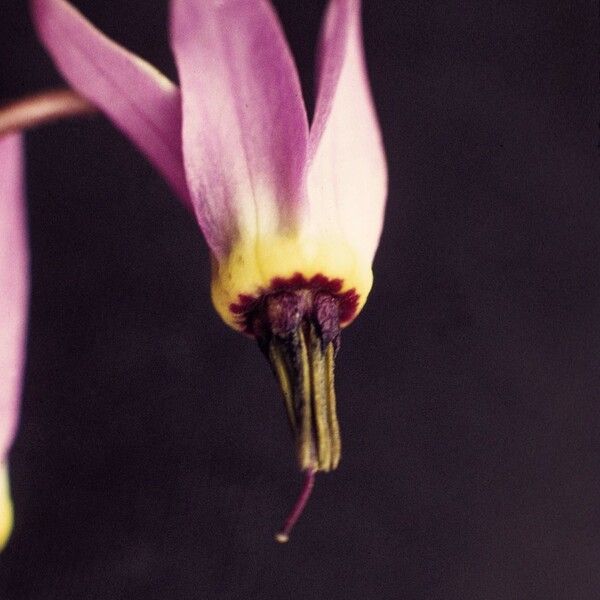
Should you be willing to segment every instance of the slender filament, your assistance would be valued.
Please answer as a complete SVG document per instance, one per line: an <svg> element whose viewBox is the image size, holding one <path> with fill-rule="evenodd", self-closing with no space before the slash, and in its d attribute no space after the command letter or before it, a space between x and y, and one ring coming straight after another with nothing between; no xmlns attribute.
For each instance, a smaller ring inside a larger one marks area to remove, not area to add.
<svg viewBox="0 0 600 600"><path fill-rule="evenodd" d="M331 449L331 469L336 469L339 463L341 456L341 438L336 406L336 398L334 380L335 352L333 343L330 342L327 346L325 353L326 368L327 406L327 410Z"/></svg>
<svg viewBox="0 0 600 600"><path fill-rule="evenodd" d="M282 351L282 344L274 337L269 346L269 358L276 375L285 400L286 411L288 416L288 420L293 434L296 435L297 431L296 414L294 404L293 392L285 357Z"/></svg>
<svg viewBox="0 0 600 600"><path fill-rule="evenodd" d="M314 325L310 325L310 363L313 407L315 427L316 428L318 468L322 471L329 471L331 463L331 444L328 417L328 403L327 394L328 392L325 371L325 361L323 353L321 340L317 334Z"/></svg>
<svg viewBox="0 0 600 600"><path fill-rule="evenodd" d="M316 450L313 435L312 418L310 368L306 341L303 328L299 328L293 336L293 343L296 347L294 354L295 383L294 388L295 404L300 413L298 418L299 428L297 443L298 447L298 458L301 471L306 471L314 469L317 461L315 456Z"/></svg>

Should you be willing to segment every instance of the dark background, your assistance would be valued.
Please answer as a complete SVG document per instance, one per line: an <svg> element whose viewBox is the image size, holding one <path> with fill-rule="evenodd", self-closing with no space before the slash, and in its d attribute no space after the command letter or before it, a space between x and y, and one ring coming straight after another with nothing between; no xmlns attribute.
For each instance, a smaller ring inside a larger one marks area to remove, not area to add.
<svg viewBox="0 0 600 600"><path fill-rule="evenodd" d="M33 282L28 355L20 431L10 456L16 512L15 534L0 561L0 599L79 599L555 599L600 599L600 390L599 197L597 153L597 5L591 2L436 2L367 0L364 12L367 57L391 168L386 228L375 263L375 288L360 318L345 332L337 372L344 455L339 471L319 478L310 504L287 547L272 540L300 485L280 395L267 365L253 343L224 327L209 304L209 256L198 227L147 163L104 119L60 124L29 133L27 151ZM78 0L75 4L106 33L175 77L166 31L166 1ZM2 1L0 28L1 89L4 100L61 83L35 39L22 3ZM324 2L275 1L298 62L311 107L313 50Z"/></svg>

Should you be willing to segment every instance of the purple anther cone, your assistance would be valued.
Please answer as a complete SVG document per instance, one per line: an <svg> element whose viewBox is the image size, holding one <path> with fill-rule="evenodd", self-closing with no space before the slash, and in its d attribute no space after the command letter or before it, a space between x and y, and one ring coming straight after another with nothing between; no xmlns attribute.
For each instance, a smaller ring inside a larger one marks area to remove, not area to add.
<svg viewBox="0 0 600 600"><path fill-rule="evenodd" d="M307 304L304 294L297 292L288 293L284 292L268 296L265 301L265 316L271 333L283 338L287 337L297 330L306 312Z"/></svg>
<svg viewBox="0 0 600 600"><path fill-rule="evenodd" d="M319 329L320 336L324 347L330 342L334 342L336 352L339 347L340 324L339 315L339 305L336 299L329 294L323 293L317 293L314 298L313 305L313 318Z"/></svg>

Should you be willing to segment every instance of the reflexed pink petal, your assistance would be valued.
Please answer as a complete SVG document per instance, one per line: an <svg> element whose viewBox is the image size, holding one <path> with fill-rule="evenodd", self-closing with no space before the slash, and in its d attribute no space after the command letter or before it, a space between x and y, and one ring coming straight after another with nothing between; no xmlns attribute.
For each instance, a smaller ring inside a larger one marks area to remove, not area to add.
<svg viewBox="0 0 600 600"><path fill-rule="evenodd" d="M175 85L146 62L114 43L95 28L75 9L63 0L31 0L31 13L40 38L55 61L58 68L72 86L100 108L140 149L164 176L185 204L189 207L189 199L183 166L181 147L181 112L179 91Z"/></svg>
<svg viewBox="0 0 600 600"><path fill-rule="evenodd" d="M314 121L310 131L308 189L312 218L323 226L335 228L337 223L348 239L361 244L365 257L371 260L377 247L382 227L387 189L387 170L381 136L370 92L363 51L360 12L360 0L330 0L321 35L318 60L318 92Z"/></svg>
<svg viewBox="0 0 600 600"><path fill-rule="evenodd" d="M189 187L199 221L213 252L218 256L224 253L240 231L252 235L274 230L294 212L302 198L308 128L297 72L276 16L268 2L261 0L173 0L171 31L172 44L179 72L183 102L183 140L185 164Z"/></svg>
<svg viewBox="0 0 600 600"><path fill-rule="evenodd" d="M22 371L24 362L29 280L28 269L29 265L27 235L27 221L23 190L22 173L23 163L22 139L19 133L0 138L0 467L5 458L12 440L17 421L20 396Z"/></svg>

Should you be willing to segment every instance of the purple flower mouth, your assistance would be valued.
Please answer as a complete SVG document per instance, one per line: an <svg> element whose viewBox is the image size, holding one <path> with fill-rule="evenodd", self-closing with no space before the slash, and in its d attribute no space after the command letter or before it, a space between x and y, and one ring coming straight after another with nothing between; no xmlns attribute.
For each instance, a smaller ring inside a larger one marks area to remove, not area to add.
<svg viewBox="0 0 600 600"><path fill-rule="evenodd" d="M344 282L338 278L330 279L320 273L308 279L300 273L295 273L292 277L286 278L277 277L272 279L269 287L261 290L255 295L239 294L237 303L230 304L229 309L236 316L236 320L244 333L257 337L261 335L258 329L257 317L263 310L267 298L284 293L290 293L305 292L309 293L314 297L320 295L329 295L337 303L339 323L341 328L353 320L357 313L360 298L355 288L342 292Z"/></svg>

